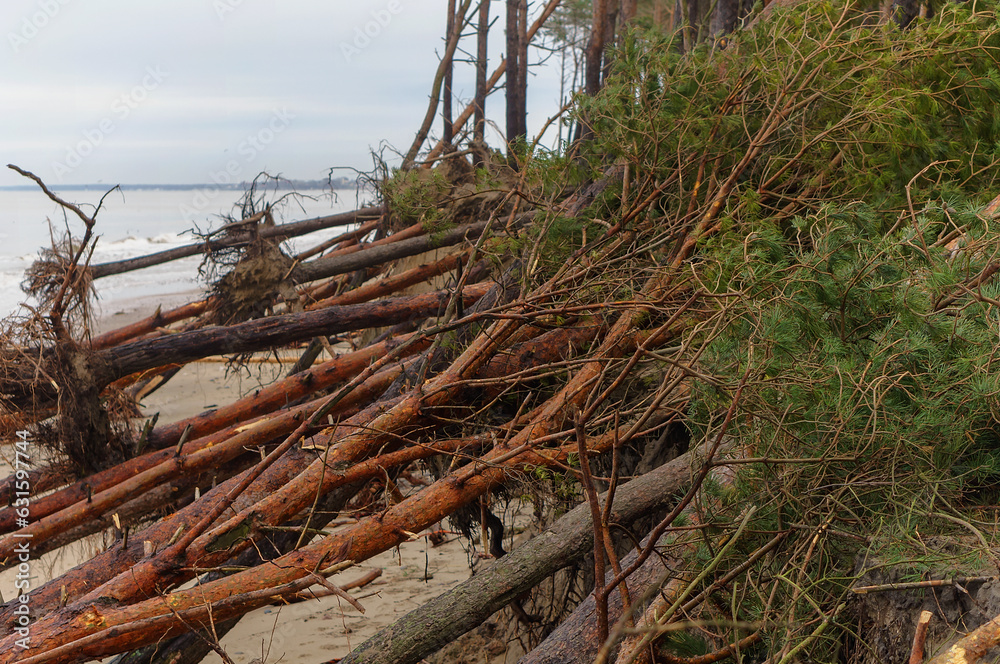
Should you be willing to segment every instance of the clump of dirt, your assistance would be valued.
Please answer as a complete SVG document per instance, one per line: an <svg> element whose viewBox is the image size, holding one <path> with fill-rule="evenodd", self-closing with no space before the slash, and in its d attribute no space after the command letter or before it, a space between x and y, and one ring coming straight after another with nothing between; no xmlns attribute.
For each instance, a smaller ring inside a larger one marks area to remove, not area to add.
<svg viewBox="0 0 1000 664"><path fill-rule="evenodd" d="M490 664L505 662L508 652L508 647L503 637L503 632L495 621L487 621L477 628L462 636L446 647L424 660L430 664L482 664L486 661Z"/></svg>
<svg viewBox="0 0 1000 664"><path fill-rule="evenodd" d="M73 471L80 476L85 476L123 462L133 455L133 441L129 420L136 414L133 403L131 408L123 407L125 401L113 399L115 407L109 409L108 400L101 397L101 379L102 368L98 355L73 343L62 342L56 345L57 366L61 373L57 380L60 386L57 404L58 416L54 422L55 446L71 463Z"/></svg>
<svg viewBox="0 0 1000 664"><path fill-rule="evenodd" d="M265 316L280 296L292 292L289 277L294 261L282 251L278 243L259 237L248 246L239 259L211 288L215 303L215 323L227 325Z"/></svg>
<svg viewBox="0 0 1000 664"><path fill-rule="evenodd" d="M29 267L21 288L40 303L31 317L7 320L0 335L8 347L0 357L0 374L9 386L24 386L23 391L12 390L4 404L4 427L35 430L34 440L47 450L52 462L78 476L85 476L122 462L134 454L134 439L131 423L138 413L134 403L114 389L103 390L109 381L101 356L77 340L89 338L94 290L92 277L86 265L93 246L67 236L41 252L41 257ZM38 382L39 374L47 380Z"/></svg>
<svg viewBox="0 0 1000 664"><path fill-rule="evenodd" d="M900 565L886 566L872 556L858 560L857 571L863 573L855 583L855 587L877 586L883 589L856 595L850 607L851 630L856 636L851 643L845 660L853 664L904 664L908 661L917 621L922 611L930 611L933 615L928 627L925 649L927 657L939 652L959 638L1000 614L1000 581L995 580L996 569L960 572L953 567L945 567L928 573ZM896 589L885 589L885 585L914 580L917 576L932 579L974 578L980 575L993 580L962 581L935 587ZM1000 649L993 649L983 661L996 661ZM960 544L941 542L942 550L962 548ZM969 542L967 551L977 547L978 543Z"/></svg>

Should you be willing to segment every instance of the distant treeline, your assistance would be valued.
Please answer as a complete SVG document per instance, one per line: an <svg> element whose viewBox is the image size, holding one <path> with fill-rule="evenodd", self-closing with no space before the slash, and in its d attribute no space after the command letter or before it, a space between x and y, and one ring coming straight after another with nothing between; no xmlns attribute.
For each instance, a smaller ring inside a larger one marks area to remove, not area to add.
<svg viewBox="0 0 1000 664"><path fill-rule="evenodd" d="M207 183L203 184L125 184L117 185L123 190L192 190L208 188L213 189L243 191L250 186L250 182L224 184ZM357 185L356 180L344 177L327 180L281 180L281 189L287 188L297 190L313 190L330 188L337 189L352 189ZM62 191L105 191L114 185L102 184L69 184L59 185L53 188ZM34 190L38 187L33 184L22 185L0 186L0 191Z"/></svg>

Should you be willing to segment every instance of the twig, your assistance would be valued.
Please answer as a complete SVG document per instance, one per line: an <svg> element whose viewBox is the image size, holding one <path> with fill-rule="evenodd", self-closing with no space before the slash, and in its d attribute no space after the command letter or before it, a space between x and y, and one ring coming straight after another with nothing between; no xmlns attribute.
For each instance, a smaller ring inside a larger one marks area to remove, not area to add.
<svg viewBox="0 0 1000 664"><path fill-rule="evenodd" d="M921 613L918 620L909 659L909 664L921 664L923 660L924 648L928 626L933 614L929 611L924 610Z"/></svg>
<svg viewBox="0 0 1000 664"><path fill-rule="evenodd" d="M933 588L951 586L956 584L965 585L972 583L983 583L996 580L997 576L978 576L976 577L954 577L942 579L936 579L913 582L891 583L857 587L850 590L854 593L859 594L916 589Z"/></svg>
<svg viewBox="0 0 1000 664"><path fill-rule="evenodd" d="M594 534L594 571L595 587L594 591L596 603L598 635L599 641L603 643L608 637L608 611L607 594L604 590L605 578L605 547L606 529L589 465L587 453L586 434L584 428L585 424L578 410L575 419L575 431L581 471L581 482L590 507Z"/></svg>
<svg viewBox="0 0 1000 664"><path fill-rule="evenodd" d="M64 301L66 294L74 280L74 274L90 244L96 222L96 217L101 208L106 197L113 191L119 189L117 185L103 195L91 216L86 215L80 207L62 199L50 190L39 177L12 164L7 164L9 168L37 183L44 193L53 201L61 206L74 212L85 223L85 231L84 236L75 252L72 256L57 294L53 299L49 317L57 337L65 341L69 341L69 335L63 323ZM82 274L76 278L82 278Z"/></svg>

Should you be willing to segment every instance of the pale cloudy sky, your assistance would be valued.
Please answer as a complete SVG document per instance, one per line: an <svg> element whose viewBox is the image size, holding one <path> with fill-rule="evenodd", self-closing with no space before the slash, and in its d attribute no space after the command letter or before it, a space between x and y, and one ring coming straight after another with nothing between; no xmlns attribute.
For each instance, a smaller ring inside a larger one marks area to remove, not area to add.
<svg viewBox="0 0 1000 664"><path fill-rule="evenodd" d="M252 178L260 169L298 179L322 179L332 166L371 167L370 150L384 141L405 152L424 114L443 39L446 0L4 0L0 5L0 166L14 162L54 185L89 183L207 183L228 168L238 180ZM536 131L559 106L559 67L538 67L529 82L529 131ZM502 17L491 34L491 72L502 52ZM459 73L456 92L464 102L472 95L472 68ZM0 186L27 183L9 169L0 168ZM503 118L502 96L493 96L490 116ZM505 6L494 1L494 17ZM474 51L472 38L463 46ZM541 5L532 2L532 16Z"/></svg>

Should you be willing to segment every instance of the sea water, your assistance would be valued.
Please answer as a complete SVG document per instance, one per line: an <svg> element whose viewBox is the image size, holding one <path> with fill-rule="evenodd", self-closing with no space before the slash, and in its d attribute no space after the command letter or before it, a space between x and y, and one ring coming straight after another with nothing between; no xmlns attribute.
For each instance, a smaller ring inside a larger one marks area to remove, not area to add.
<svg viewBox="0 0 1000 664"><path fill-rule="evenodd" d="M243 194L235 190L149 188L115 191L106 196L96 219L95 232L99 237L90 263L95 264L140 256L190 244L199 240L195 233L218 228L225 223L221 215L241 216L233 208ZM26 269L38 258L40 249L69 233L75 238L83 237L84 224L74 213L68 213L39 190L0 190L0 318L24 312L21 302L36 305L20 288ZM168 263L97 280L98 314L112 315L123 302L147 301L151 311L160 299L196 291L206 286L197 274L203 256L197 255ZM277 224L335 214L366 204L352 191L308 190L287 198L275 208ZM79 205L86 214L92 214L104 192L99 190L55 191L64 200ZM346 227L336 227L289 240L290 250L301 251L346 231ZM266 195L271 202L291 192L274 190Z"/></svg>

